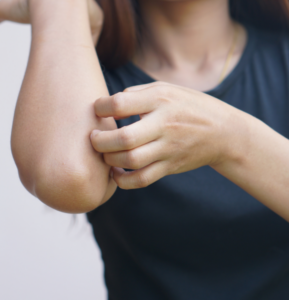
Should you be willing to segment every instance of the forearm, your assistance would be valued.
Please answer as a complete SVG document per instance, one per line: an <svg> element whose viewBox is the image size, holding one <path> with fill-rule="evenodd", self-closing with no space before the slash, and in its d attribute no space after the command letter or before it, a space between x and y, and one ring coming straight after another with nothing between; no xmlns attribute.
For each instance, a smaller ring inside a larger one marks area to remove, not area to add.
<svg viewBox="0 0 289 300"><path fill-rule="evenodd" d="M109 167L103 163L102 157L93 150L90 143L89 136L92 129L98 128L104 130L115 128L115 122L111 119L97 119L94 114L93 105L95 99L108 93L92 42L87 12L87 2L82 0L46 0L40 1L30 0L32 31L32 41L30 57L25 77L16 108L12 137L12 150L23 182L26 188L48 205L60 210L70 212L81 212L90 210L98 206L103 200L109 185L114 188L109 180Z"/></svg>
<svg viewBox="0 0 289 300"><path fill-rule="evenodd" d="M228 159L217 165L213 166L214 169L239 186L265 205L288 221L289 221L289 140L280 135L262 122L255 118L246 114L241 113L240 117L235 118L235 125L231 127L236 129L234 134L236 138L233 138L230 146L231 150Z"/></svg>

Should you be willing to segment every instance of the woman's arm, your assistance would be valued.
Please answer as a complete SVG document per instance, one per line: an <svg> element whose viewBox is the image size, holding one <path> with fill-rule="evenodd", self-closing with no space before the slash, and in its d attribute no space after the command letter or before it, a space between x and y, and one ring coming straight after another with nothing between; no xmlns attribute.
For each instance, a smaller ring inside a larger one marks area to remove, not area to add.
<svg viewBox="0 0 289 300"><path fill-rule="evenodd" d="M113 116L121 118L141 114L141 121L126 127L108 132L93 131L91 139L95 149L103 153L107 164L113 167L114 179L120 188L129 189L144 187L167 175L180 173L196 169L205 165L209 165L289 222L289 140L279 134L259 120L217 99L200 92L166 83L158 82L151 84L130 88L121 93L108 97L103 97L97 100L95 104L96 114L100 117L106 117ZM133 172L125 172L119 168L135 169Z"/></svg>
<svg viewBox="0 0 289 300"><path fill-rule="evenodd" d="M236 135L230 147L230 151L223 161L211 166L218 172L236 184L254 197L289 222L289 140L279 134L264 123L248 114L242 112L236 111L236 117L232 125Z"/></svg>
<svg viewBox="0 0 289 300"><path fill-rule="evenodd" d="M103 161L101 155L95 152L90 143L89 136L92 129L97 128L104 130L116 129L116 124L112 118L105 119L97 118L94 113L93 104L98 97L108 95L106 85L97 58L91 35L88 16L87 0L29 0L30 18L32 26L32 40L31 51L28 65L16 108L12 134L12 151L24 186L33 194L49 206L61 211L73 213L87 212L97 207L111 196L115 190L116 185L109 177L109 167Z"/></svg>

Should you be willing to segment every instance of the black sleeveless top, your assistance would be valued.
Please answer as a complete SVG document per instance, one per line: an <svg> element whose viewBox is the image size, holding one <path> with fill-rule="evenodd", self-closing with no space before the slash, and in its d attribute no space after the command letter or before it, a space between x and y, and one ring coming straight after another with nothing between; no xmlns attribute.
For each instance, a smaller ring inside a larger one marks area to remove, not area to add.
<svg viewBox="0 0 289 300"><path fill-rule="evenodd" d="M126 191L119 189L108 202L88 214L88 218L92 225L96 240L101 250L105 268L105 278L110 300L243 300L247 299L276 300L289 300L289 224L237 186L207 166L196 170L166 177L146 188ZM247 46L239 63L230 75L217 87L208 93L260 119L285 137L289 139L289 37L286 33L266 32L247 27L249 35ZM121 67L104 73L111 95L128 87L155 81L130 62ZM119 127L130 124L138 120L138 115L117 122Z"/></svg>

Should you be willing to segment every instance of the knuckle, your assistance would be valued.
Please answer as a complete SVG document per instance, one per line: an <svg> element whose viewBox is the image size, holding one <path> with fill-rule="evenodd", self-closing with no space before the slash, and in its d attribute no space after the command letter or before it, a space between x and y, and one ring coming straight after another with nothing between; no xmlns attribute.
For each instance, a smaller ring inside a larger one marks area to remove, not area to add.
<svg viewBox="0 0 289 300"><path fill-rule="evenodd" d="M123 98L122 93L118 93L116 94L112 97L111 107L113 112L113 113L117 115L121 114L122 110L122 108Z"/></svg>
<svg viewBox="0 0 289 300"><path fill-rule="evenodd" d="M131 151L127 153L126 164L127 162L127 167L131 169L139 169L140 167L139 159L137 154L133 151Z"/></svg>
<svg viewBox="0 0 289 300"><path fill-rule="evenodd" d="M166 85L160 85L156 87L156 93L159 97L160 100L165 100L170 96L170 92L168 86Z"/></svg>
<svg viewBox="0 0 289 300"><path fill-rule="evenodd" d="M123 127L120 131L120 141L121 145L122 145L127 149L132 148L135 142L135 138L131 131L127 127Z"/></svg>

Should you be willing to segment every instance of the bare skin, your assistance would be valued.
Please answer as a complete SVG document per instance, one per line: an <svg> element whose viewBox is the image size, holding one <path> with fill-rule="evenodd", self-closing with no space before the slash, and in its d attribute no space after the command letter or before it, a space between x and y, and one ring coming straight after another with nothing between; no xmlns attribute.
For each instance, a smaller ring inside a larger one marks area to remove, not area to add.
<svg viewBox="0 0 289 300"><path fill-rule="evenodd" d="M96 118L93 109L95 99L108 93L95 51L91 31L91 25L89 21L89 8L87 0L29 0L28 4L29 19L26 14L27 10L20 11L15 8L16 0L5 0L0 2L0 18L12 19L17 15L16 21L29 20L32 25L32 40L31 51L28 65L16 108L11 141L13 154L23 184L30 192L48 205L58 210L73 213L78 213L91 210L100 205L105 199L110 197L116 188L116 184L109 177L110 167L103 162L101 154L95 152L90 143L89 136L94 127L102 130L115 129L116 125L112 118L104 119ZM101 11L95 3L95 10L101 18Z"/></svg>
<svg viewBox="0 0 289 300"><path fill-rule="evenodd" d="M150 43L144 40L142 48L137 51L133 60L135 64L142 69L154 79L188 87L200 91L207 91L218 85L221 73L235 34L236 27L238 27L238 38L234 53L226 74L229 74L238 62L243 52L247 39L247 35L243 26L232 21L229 14L228 0L165 1L144 0L140 2L144 17L144 21L148 30L150 37L154 40L154 44L159 48L162 56L160 57Z"/></svg>
<svg viewBox="0 0 289 300"><path fill-rule="evenodd" d="M285 219L289 221L289 141L255 118L199 91L210 89L216 85L232 40L233 24L228 15L227 0L155 1L150 0L142 1L145 13L151 16L148 26L155 29L155 39L161 41L165 59L158 60L149 44L144 44L142 51L137 51L134 62L155 78L167 81L128 89L114 96L109 96L94 51L90 28L87 2L83 0L30 0L29 7L33 31L32 48L28 67L16 109L12 138L12 149L23 183L27 189L47 204L59 210L70 212L85 212L97 207L110 198L116 188L115 181L120 188L129 189L144 187L167 175L188 171L205 165L209 165L235 183ZM140 113L142 121L118 130L112 117L121 118ZM246 33L242 28L239 43L228 72L237 64L246 42ZM93 99L98 99L94 105L96 117L92 114ZM123 168L137 169L132 172L124 172ZM91 142L97 152L92 150L89 138L91 132ZM108 178L111 169L113 180ZM205 12L210 14L210 18L205 18Z"/></svg>
<svg viewBox="0 0 289 300"><path fill-rule="evenodd" d="M29 5L29 0L1 0L0 5L0 22L7 20L19 23L28 24L32 21L31 20ZM94 0L87 0L88 10L88 14L91 32L93 41L96 46L102 26L103 20L103 14L101 10Z"/></svg>

